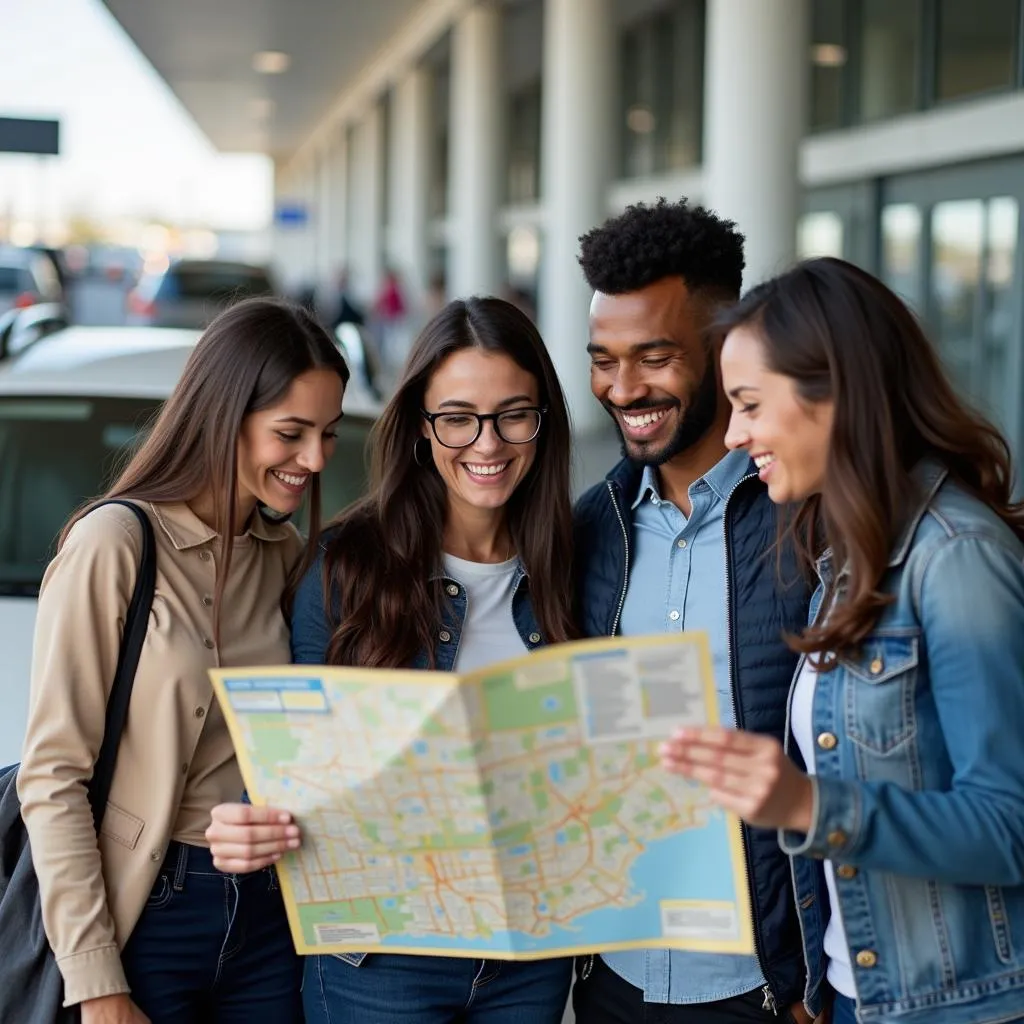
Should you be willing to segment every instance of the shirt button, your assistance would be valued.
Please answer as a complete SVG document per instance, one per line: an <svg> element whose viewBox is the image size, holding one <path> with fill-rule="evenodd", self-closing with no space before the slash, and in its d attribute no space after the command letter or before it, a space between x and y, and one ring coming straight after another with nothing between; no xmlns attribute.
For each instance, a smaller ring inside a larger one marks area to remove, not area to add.
<svg viewBox="0 0 1024 1024"><path fill-rule="evenodd" d="M824 732L817 737L817 744L821 749L829 751L834 749L837 745L838 741L836 736L829 732Z"/></svg>
<svg viewBox="0 0 1024 1024"><path fill-rule="evenodd" d="M151 861L155 863L161 861L162 857L162 851L158 849L151 851L150 856Z"/></svg>
<svg viewBox="0 0 1024 1024"><path fill-rule="evenodd" d="M181 767L181 771L182 775L187 775L189 766L188 763L182 763Z"/></svg>
<svg viewBox="0 0 1024 1024"><path fill-rule="evenodd" d="M193 713L195 718L200 719L204 717L206 712L204 708L200 706L195 708Z"/></svg>
<svg viewBox="0 0 1024 1024"><path fill-rule="evenodd" d="M856 961L859 966L866 968L872 968L876 966L878 961L877 954L871 950L862 950L856 954Z"/></svg>
<svg viewBox="0 0 1024 1024"><path fill-rule="evenodd" d="M857 868L852 865L843 864L836 867L836 874L839 879L848 880L855 878L858 873Z"/></svg>
<svg viewBox="0 0 1024 1024"><path fill-rule="evenodd" d="M444 643L450 642L451 638L451 633L446 630L441 630L439 634L439 639Z"/></svg>
<svg viewBox="0 0 1024 1024"><path fill-rule="evenodd" d="M454 584L449 584L446 588L447 594L453 597L458 596L459 592L459 587Z"/></svg>
<svg viewBox="0 0 1024 1024"><path fill-rule="evenodd" d="M530 643L535 644L539 644L541 641L541 635L537 632L533 632L529 634L528 639Z"/></svg>
<svg viewBox="0 0 1024 1024"><path fill-rule="evenodd" d="M213 598L209 595L204 595L202 598L202 604L207 607L211 607L213 603Z"/></svg>
<svg viewBox="0 0 1024 1024"><path fill-rule="evenodd" d="M203 637L203 645L208 649L214 649L214 643L212 639L208 637Z"/></svg>
<svg viewBox="0 0 1024 1024"><path fill-rule="evenodd" d="M677 547L680 549L685 549L687 546L687 541L684 539L679 539L677 542Z"/></svg>
<svg viewBox="0 0 1024 1024"><path fill-rule="evenodd" d="M678 610L674 609L669 612L669 618L674 621L678 620L680 617L680 613Z"/></svg>
<svg viewBox="0 0 1024 1024"><path fill-rule="evenodd" d="M210 558L210 553L204 550L198 551L198 558L203 561L208 561Z"/></svg>
<svg viewBox="0 0 1024 1024"><path fill-rule="evenodd" d="M882 659L877 657L870 662L869 669L872 675L877 675L883 671L884 663Z"/></svg>
<svg viewBox="0 0 1024 1024"><path fill-rule="evenodd" d="M846 843L848 838L846 833L843 830L837 829L829 833L827 837L827 841L830 846L837 847L842 846Z"/></svg>

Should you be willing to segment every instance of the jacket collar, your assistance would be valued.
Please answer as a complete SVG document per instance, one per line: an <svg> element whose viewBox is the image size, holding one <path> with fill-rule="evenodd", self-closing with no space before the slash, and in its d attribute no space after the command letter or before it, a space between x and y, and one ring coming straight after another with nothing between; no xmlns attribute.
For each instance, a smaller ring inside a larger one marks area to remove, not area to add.
<svg viewBox="0 0 1024 1024"><path fill-rule="evenodd" d="M187 550L201 546L217 538L218 534L198 517L186 503L148 502L153 517L175 548L180 551ZM246 532L234 540L253 538L267 542L277 542L283 540L291 534L291 527L286 523L277 524L268 522L257 511L251 518Z"/></svg>
<svg viewBox="0 0 1024 1024"><path fill-rule="evenodd" d="M915 532L942 483L948 475L948 469L933 457L924 457L916 464L911 473L912 478L919 489L920 498L901 534L888 563L890 568L900 565L907 557Z"/></svg>

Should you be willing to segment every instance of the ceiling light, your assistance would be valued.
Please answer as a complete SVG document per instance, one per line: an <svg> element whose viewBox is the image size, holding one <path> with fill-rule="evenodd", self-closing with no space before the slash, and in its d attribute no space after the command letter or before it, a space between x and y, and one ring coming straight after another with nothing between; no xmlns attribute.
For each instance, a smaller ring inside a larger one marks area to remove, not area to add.
<svg viewBox="0 0 1024 1024"><path fill-rule="evenodd" d="M271 75L285 72L290 65L291 58L289 54L279 51L266 50L257 52L253 55L252 64L254 70L259 73Z"/></svg>
<svg viewBox="0 0 1024 1024"><path fill-rule="evenodd" d="M812 47L812 61L814 65L821 67L842 67L847 62L847 52L845 47L837 44L817 44Z"/></svg>

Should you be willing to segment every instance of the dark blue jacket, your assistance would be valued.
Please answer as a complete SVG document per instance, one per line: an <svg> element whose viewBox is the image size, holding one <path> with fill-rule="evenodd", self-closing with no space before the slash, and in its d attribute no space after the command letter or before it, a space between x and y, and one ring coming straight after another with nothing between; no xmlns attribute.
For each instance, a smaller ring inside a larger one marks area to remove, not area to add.
<svg viewBox="0 0 1024 1024"><path fill-rule="evenodd" d="M778 564L776 510L753 471L738 484L726 502L725 519L727 601L730 625L728 641L731 683L738 727L784 739L788 694L797 659L783 641L784 632L797 633L806 627L810 590L790 557ZM633 539L631 506L640 485L641 469L625 459L579 500L575 512L575 547L578 613L585 636L604 636L617 634L627 585ZM776 831L743 826L743 838L751 890L756 952L764 976L780 1009L800 1001L804 994L805 969L788 857L780 851Z"/></svg>

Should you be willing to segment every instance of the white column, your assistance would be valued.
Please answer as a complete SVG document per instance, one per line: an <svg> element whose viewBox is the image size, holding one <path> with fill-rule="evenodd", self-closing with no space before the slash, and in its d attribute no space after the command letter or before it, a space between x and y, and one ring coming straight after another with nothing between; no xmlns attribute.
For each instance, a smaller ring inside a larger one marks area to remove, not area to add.
<svg viewBox="0 0 1024 1024"><path fill-rule="evenodd" d="M368 307L375 298L380 283L383 227L382 216L383 168L382 164L383 120L379 105L374 105L357 125L353 134L352 175L349 212L349 261L352 291Z"/></svg>
<svg viewBox="0 0 1024 1024"><path fill-rule="evenodd" d="M450 120L448 293L453 296L493 293L499 289L498 248L495 220L499 198L500 169L503 147L501 87L500 12L496 5L480 4L469 9L454 26L452 43Z"/></svg>
<svg viewBox="0 0 1024 1024"><path fill-rule="evenodd" d="M387 248L389 262L398 271L411 307L415 312L421 305L428 285L427 252L428 201L430 176L431 102L432 77L426 69L414 68L398 83L392 97L390 132L390 194L387 198L389 234Z"/></svg>
<svg viewBox="0 0 1024 1024"><path fill-rule="evenodd" d="M348 169L349 161L347 125L339 125L336 130L334 142L331 148L332 158L330 167L332 196L330 224L331 250L333 259L332 274L332 283L336 283L337 274L349 262L348 221L349 195L350 185Z"/></svg>
<svg viewBox="0 0 1024 1024"><path fill-rule="evenodd" d="M317 155L317 191L318 195L316 208L317 262L316 274L319 291L324 294L332 287L335 271L336 258L334 254L334 241L332 229L336 199L333 170L335 156L334 147L331 142L326 142Z"/></svg>
<svg viewBox="0 0 1024 1024"><path fill-rule="evenodd" d="M577 429L588 430L606 418L590 391L587 346L589 305L592 296L578 264L579 236L605 220L606 193L613 141L614 33L611 0L545 0L542 135L542 166L545 227L541 259L540 302L541 331L554 359Z"/></svg>
<svg viewBox="0 0 1024 1024"><path fill-rule="evenodd" d="M809 29L808 0L709 0L707 12L705 95L704 205L735 221L746 238L745 288L785 269L796 257L796 224L799 213L798 144L804 131Z"/></svg>

